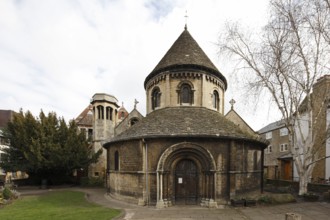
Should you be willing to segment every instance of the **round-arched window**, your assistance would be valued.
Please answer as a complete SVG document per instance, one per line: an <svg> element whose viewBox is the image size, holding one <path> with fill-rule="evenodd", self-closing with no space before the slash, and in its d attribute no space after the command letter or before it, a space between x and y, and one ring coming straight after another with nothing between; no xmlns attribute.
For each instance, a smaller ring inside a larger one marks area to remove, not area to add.
<svg viewBox="0 0 330 220"><path fill-rule="evenodd" d="M160 89L157 87L153 90L151 100L152 98L152 110L154 110L158 107L160 107L161 95Z"/></svg>
<svg viewBox="0 0 330 220"><path fill-rule="evenodd" d="M219 103L220 101L219 94L215 89L213 92L213 99L212 104L213 102L213 108L217 109L218 111L219 109Z"/></svg>

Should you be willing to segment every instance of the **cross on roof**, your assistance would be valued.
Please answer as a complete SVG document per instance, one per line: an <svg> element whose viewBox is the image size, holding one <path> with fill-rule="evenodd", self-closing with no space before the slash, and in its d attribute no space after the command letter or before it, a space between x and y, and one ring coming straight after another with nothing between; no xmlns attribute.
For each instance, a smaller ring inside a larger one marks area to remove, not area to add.
<svg viewBox="0 0 330 220"><path fill-rule="evenodd" d="M187 20L188 18L187 11L186 9L186 13L184 17L185 17L185 30L187 30Z"/></svg>
<svg viewBox="0 0 330 220"><path fill-rule="evenodd" d="M139 103L135 98L134 103L134 109L136 109L136 105Z"/></svg>
<svg viewBox="0 0 330 220"><path fill-rule="evenodd" d="M235 108L234 107L234 104L237 102L233 99L232 98L229 102L231 105L231 109Z"/></svg>

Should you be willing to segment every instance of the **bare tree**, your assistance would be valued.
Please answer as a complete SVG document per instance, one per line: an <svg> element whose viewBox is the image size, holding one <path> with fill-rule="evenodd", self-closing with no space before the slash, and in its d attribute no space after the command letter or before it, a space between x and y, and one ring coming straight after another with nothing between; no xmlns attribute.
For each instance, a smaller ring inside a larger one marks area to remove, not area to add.
<svg viewBox="0 0 330 220"><path fill-rule="evenodd" d="M228 54L235 58L238 63L236 71L242 73L246 76L249 89L260 91L268 91L282 116L290 136L289 144L295 165L298 173L300 186L299 193L301 195L307 192L307 184L311 176L315 164L319 159L318 150L315 146L316 132L313 128L320 119L319 115L326 104L325 102L329 97L325 98L318 110L313 105L313 86L317 79L329 72L329 62L330 58L329 51L329 0L271 0L269 7L270 14L268 23L260 33L249 33L236 23L227 24L225 32L219 37L219 55Z"/></svg>

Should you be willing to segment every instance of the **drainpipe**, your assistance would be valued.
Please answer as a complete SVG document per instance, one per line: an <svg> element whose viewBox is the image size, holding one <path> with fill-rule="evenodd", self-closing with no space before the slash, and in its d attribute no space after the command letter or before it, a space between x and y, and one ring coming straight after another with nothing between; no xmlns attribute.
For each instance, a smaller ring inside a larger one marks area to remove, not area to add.
<svg viewBox="0 0 330 220"><path fill-rule="evenodd" d="M148 146L145 140L146 139L142 139L143 144L144 142L145 148L145 176L146 192L146 202L149 207L149 194L148 179Z"/></svg>
<svg viewBox="0 0 330 220"><path fill-rule="evenodd" d="M231 183L230 179L231 177L231 153L233 146L234 148L233 140L231 140L228 144L228 149L227 147L228 152L227 169L227 179L226 183L227 185L226 189L227 187L227 192L228 200L232 199L231 198L231 185L230 187Z"/></svg>
<svg viewBox="0 0 330 220"><path fill-rule="evenodd" d="M261 187L261 193L264 193L264 150L265 149L261 148L261 181L260 179L261 183L260 185L261 185L260 189Z"/></svg>

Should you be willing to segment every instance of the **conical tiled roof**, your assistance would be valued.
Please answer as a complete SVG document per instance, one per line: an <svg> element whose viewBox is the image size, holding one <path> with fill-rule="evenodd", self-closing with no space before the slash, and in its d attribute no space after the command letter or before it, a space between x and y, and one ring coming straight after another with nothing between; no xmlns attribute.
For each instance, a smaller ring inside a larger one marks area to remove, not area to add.
<svg viewBox="0 0 330 220"><path fill-rule="evenodd" d="M198 44L193 38L186 28L179 37L174 43L154 69L150 74L146 77L144 85L153 77L159 73L164 71L171 70L176 69L174 70L187 69L201 69L207 71L207 72L220 78L224 83L227 88L227 83L225 78L207 56Z"/></svg>

